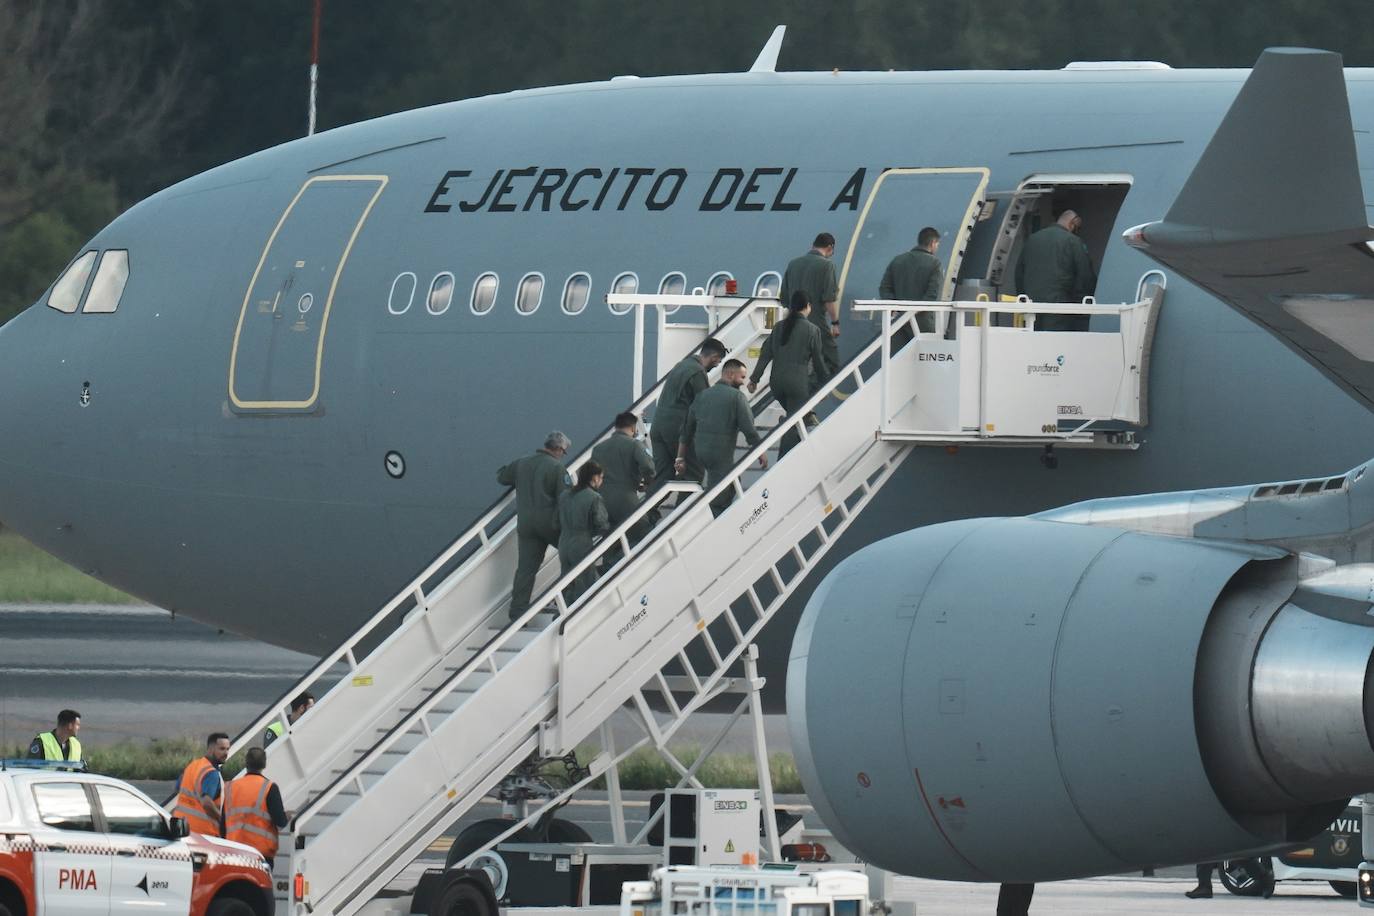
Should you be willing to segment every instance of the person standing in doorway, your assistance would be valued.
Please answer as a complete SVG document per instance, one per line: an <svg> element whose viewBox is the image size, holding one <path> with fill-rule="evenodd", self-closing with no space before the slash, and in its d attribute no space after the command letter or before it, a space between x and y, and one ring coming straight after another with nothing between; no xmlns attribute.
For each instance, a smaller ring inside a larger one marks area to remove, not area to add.
<svg viewBox="0 0 1374 916"><path fill-rule="evenodd" d="M1085 245L1078 235L1083 225L1083 220L1074 210L1064 210L1055 223L1033 234L1026 240L1015 270L1017 290L1033 301L1052 303L1077 303L1094 292L1097 278ZM1040 314L1036 322L1036 330L1051 331L1089 331L1090 317L1086 315L1062 314Z"/></svg>

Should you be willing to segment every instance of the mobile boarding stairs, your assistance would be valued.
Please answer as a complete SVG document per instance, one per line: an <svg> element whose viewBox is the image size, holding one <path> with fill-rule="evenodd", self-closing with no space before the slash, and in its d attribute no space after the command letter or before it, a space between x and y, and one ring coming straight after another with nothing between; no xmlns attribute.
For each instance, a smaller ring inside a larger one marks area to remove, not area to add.
<svg viewBox="0 0 1374 916"><path fill-rule="evenodd" d="M308 688L319 694L316 705L271 745L268 770L294 817L277 858L277 914L354 914L515 769L531 758L560 758L601 735L587 775L569 793L604 774L617 801L616 764L642 745L661 750L688 716L731 687L741 667L753 674L754 639L917 444L1130 447L1143 420L1148 346L1163 285L1151 285L1130 305L930 302L858 302L855 309L881 315L881 331L810 399L805 409L780 421L707 493L694 483L672 483L653 494L579 565L561 577L555 551L541 569L531 609L513 623L506 618L516 550L513 494L507 493L401 591L258 718L234 743L235 752L256 743L270 722L285 721L291 697ZM642 309L673 303L732 312L709 331L736 357L752 362L779 310L774 299L626 294L607 298ZM1108 331L1035 333L1034 316L1047 312L1101 315ZM638 715L645 736L617 750L603 724L627 704ZM894 350L888 342L921 311L936 312L949 333L923 334ZM621 556L572 604L561 593L571 580L617 548ZM659 509L665 514L637 544L626 536L631 525ZM661 381L628 408L641 415L654 409ZM802 440L779 461L775 447L793 426ZM563 799L561 795L528 814L490 847ZM734 501L716 517L708 504L729 490ZM1021 328L998 324L1001 314L1017 314ZM608 430L569 464L574 471ZM658 354L660 368L682 358L680 353ZM695 772L667 756L689 784ZM822 418L812 429L801 418L813 410ZM754 407L769 402L761 388Z"/></svg>

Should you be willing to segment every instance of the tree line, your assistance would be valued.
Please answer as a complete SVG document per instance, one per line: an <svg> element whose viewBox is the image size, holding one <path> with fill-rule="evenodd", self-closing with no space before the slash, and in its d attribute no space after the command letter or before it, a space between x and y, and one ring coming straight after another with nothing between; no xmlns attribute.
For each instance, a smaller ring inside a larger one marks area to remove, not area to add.
<svg viewBox="0 0 1374 916"><path fill-rule="evenodd" d="M645 3L641 0L512 0L502 4L424 0L324 0L319 116L321 129L420 106L521 88L635 75L738 71L747 68L776 23L790 26L778 67L783 70L990 69L1057 68L1074 59L1150 59L1181 67L1248 67L1267 45L1305 45L1342 51L1348 67L1374 65L1374 31L1361 28L1369 10L1364 0L1248 0L1156 0L1152 3L1095 2L1091 0L850 0L821 4L766 0ZM304 134L306 122L306 75L311 26L311 0L0 0L0 324L34 301L88 237L134 202L191 174Z"/></svg>

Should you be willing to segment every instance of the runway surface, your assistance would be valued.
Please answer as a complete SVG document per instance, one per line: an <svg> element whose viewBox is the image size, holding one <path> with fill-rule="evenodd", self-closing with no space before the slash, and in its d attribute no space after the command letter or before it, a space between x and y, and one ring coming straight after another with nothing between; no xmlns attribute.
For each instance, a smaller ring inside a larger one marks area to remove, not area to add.
<svg viewBox="0 0 1374 916"><path fill-rule="evenodd" d="M153 607L79 605L0 605L0 748L26 743L37 731L52 727L59 709L74 708L82 713L82 741L90 747L122 740L204 735L219 729L235 735L287 691L316 663L314 657L230 634ZM677 743L700 746L712 737L725 720L723 716L703 715L685 726ZM771 751L790 750L784 716L767 716L766 730ZM749 731L740 725L721 748L730 753L751 752ZM635 740L641 734L621 722L616 729L618 741Z"/></svg>

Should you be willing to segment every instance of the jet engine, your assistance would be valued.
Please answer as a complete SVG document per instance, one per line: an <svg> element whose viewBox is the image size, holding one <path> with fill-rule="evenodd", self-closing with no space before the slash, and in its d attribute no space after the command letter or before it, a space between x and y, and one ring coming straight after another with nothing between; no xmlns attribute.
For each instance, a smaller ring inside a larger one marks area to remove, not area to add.
<svg viewBox="0 0 1374 916"><path fill-rule="evenodd" d="M839 841L867 861L898 873L950 880L1036 882L1216 859L1297 842L1317 833L1358 793L1374 789L1371 670L1374 630L1369 591L1300 576L1304 561L1288 552L1257 544L1169 537L1025 518L967 520L914 530L868 546L839 564L814 592L795 635L787 684L789 722L797 763L809 797Z"/></svg>

